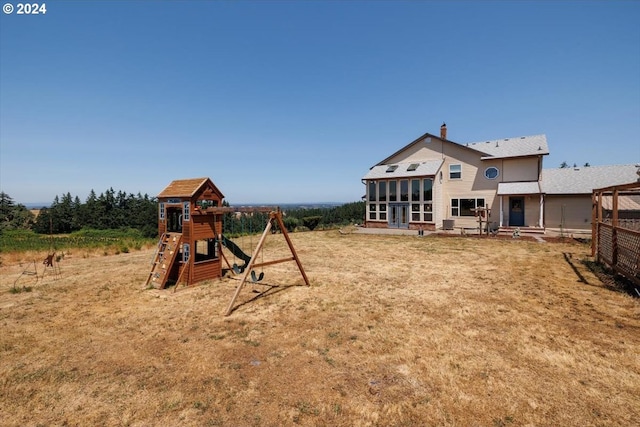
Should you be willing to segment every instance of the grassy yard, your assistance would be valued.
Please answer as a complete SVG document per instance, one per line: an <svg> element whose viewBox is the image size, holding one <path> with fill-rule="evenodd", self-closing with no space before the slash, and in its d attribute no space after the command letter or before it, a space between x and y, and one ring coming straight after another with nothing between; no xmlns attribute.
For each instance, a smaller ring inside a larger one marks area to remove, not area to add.
<svg viewBox="0 0 640 427"><path fill-rule="evenodd" d="M278 287L249 286L240 294L235 311L227 318L222 315L239 281L214 279L192 288L163 290L143 289L152 255L151 249L105 256L65 256L60 265L63 277L57 280L51 275L29 286L30 292L12 293L13 284L30 260L13 258L0 265L0 424L8 426L94 425L117 426L427 426L629 426L640 420L640 301L605 285L584 265L591 248L581 243L546 243L525 240L365 235L327 231L291 234L312 286L305 287L294 262L265 267L265 283ZM276 236L268 236L265 260L285 254L284 243Z"/></svg>

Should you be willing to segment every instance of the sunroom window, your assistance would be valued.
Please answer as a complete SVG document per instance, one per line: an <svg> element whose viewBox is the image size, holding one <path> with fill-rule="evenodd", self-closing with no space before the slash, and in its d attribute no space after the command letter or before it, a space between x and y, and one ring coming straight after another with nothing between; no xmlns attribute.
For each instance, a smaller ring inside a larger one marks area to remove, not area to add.
<svg viewBox="0 0 640 427"><path fill-rule="evenodd" d="M378 201L386 201L387 183L386 181L379 181L378 184Z"/></svg>
<svg viewBox="0 0 640 427"><path fill-rule="evenodd" d="M397 201L397 181L393 180L394 181L389 181L389 201Z"/></svg>
<svg viewBox="0 0 640 427"><path fill-rule="evenodd" d="M432 192L433 184L433 180L431 179L424 179L423 182L423 201L432 201L432 196L433 190Z"/></svg>
<svg viewBox="0 0 640 427"><path fill-rule="evenodd" d="M400 201L408 201L409 199L409 195L408 180L401 180L400 183Z"/></svg>
<svg viewBox="0 0 640 427"><path fill-rule="evenodd" d="M411 200L414 201L419 201L420 199L420 180L418 179L412 179L411 182Z"/></svg>

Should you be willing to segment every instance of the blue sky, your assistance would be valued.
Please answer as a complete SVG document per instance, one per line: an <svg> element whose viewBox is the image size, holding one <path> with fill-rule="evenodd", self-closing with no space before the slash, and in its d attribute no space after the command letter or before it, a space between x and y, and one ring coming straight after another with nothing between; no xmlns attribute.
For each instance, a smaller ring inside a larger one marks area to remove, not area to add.
<svg viewBox="0 0 640 427"><path fill-rule="evenodd" d="M639 163L640 155L640 2L620 1L551 2L481 1L117 1L46 1L46 15L0 15L0 188L19 203L48 202L67 192L84 200L92 188L99 194L110 187L130 193L157 194L173 179L209 176L231 203L357 202L365 191L360 179L370 167L424 133L438 134L442 121L448 124L448 139L462 143L545 133L552 153L545 158L545 167L558 167L562 162L597 165Z"/></svg>

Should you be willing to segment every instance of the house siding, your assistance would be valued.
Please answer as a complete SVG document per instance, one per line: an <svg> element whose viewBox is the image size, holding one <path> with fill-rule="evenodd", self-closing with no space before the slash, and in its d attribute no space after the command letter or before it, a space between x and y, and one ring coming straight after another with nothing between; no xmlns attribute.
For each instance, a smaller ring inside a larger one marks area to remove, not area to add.
<svg viewBox="0 0 640 427"><path fill-rule="evenodd" d="M571 229L586 230L591 229L591 222L592 204L591 195L547 195L545 198L545 226L551 228L558 229L562 228L567 229Z"/></svg>
<svg viewBox="0 0 640 427"><path fill-rule="evenodd" d="M538 165L540 160L536 157L526 157L528 158L506 159L503 162L502 182L536 181L538 181L539 175Z"/></svg>
<svg viewBox="0 0 640 427"><path fill-rule="evenodd" d="M444 173L444 185L442 206L444 210L444 219L454 219L456 227L463 227L472 228L478 226L478 219L475 217L451 215L451 199L481 198L485 200L485 205L491 209L490 221L498 221L498 207L495 203L497 187L499 179L489 180L484 177L484 170L491 165L500 168L501 161L482 161L478 152L451 145L451 147L447 147L449 155L446 159L442 169ZM450 179L448 166L453 164L462 164L462 179ZM442 227L441 221L437 226Z"/></svg>

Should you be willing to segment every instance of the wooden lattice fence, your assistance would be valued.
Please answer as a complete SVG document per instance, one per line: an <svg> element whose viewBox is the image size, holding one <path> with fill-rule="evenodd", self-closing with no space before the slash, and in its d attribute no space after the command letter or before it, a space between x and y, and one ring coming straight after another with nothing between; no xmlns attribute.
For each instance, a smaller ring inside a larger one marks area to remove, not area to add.
<svg viewBox="0 0 640 427"><path fill-rule="evenodd" d="M635 286L640 287L640 182L633 183L594 190L592 197L593 205L592 226L592 254L598 263L601 263L630 280ZM636 291L640 296L640 291L636 287Z"/></svg>

